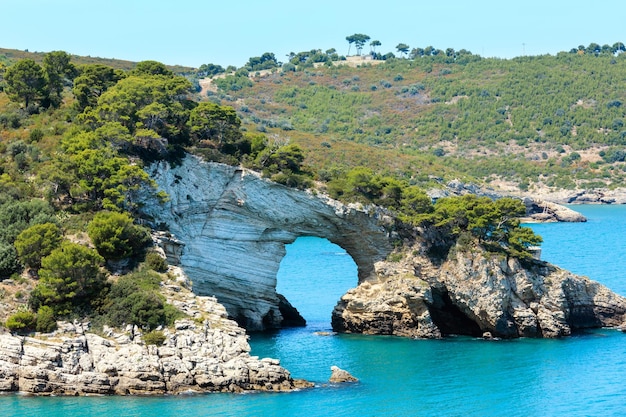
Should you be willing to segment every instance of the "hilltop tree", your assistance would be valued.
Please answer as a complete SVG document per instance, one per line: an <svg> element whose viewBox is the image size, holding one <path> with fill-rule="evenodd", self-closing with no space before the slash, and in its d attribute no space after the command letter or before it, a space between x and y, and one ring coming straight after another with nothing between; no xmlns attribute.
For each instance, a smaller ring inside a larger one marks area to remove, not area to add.
<svg viewBox="0 0 626 417"><path fill-rule="evenodd" d="M78 69L79 74L74 80L74 84L72 92L77 100L79 109L84 110L87 106L95 107L100 96L125 76L122 72L101 64L84 65Z"/></svg>
<svg viewBox="0 0 626 417"><path fill-rule="evenodd" d="M198 75L204 77L211 77L225 72L225 69L220 65L218 65L210 63L211 64L202 64L199 68L197 72Z"/></svg>
<svg viewBox="0 0 626 417"><path fill-rule="evenodd" d="M396 47L396 48L400 54L401 53L404 57L406 54L409 50L409 45L403 43L399 43Z"/></svg>
<svg viewBox="0 0 626 417"><path fill-rule="evenodd" d="M345 37L349 44L348 56L349 54L350 47L354 42L357 52L357 56L361 55L361 51L366 42L370 40L370 36L363 34L354 34L350 36Z"/></svg>
<svg viewBox="0 0 626 417"><path fill-rule="evenodd" d="M157 61L148 60L139 62L136 66L131 72L132 75L163 75L169 77L173 77L174 73L170 70L163 64Z"/></svg>
<svg viewBox="0 0 626 417"><path fill-rule="evenodd" d="M375 54L376 52L376 47L381 46L381 42L378 40L374 40L370 42L371 52Z"/></svg>
<svg viewBox="0 0 626 417"><path fill-rule="evenodd" d="M6 84L6 92L11 100L24 103L24 108L28 108L30 104L38 100L41 101L47 98L49 94L43 69L33 59L23 59L7 69L4 77Z"/></svg>
<svg viewBox="0 0 626 417"><path fill-rule="evenodd" d="M614 54L618 54L624 52L626 52L626 46L621 42L615 42L612 47L612 51Z"/></svg>
<svg viewBox="0 0 626 417"><path fill-rule="evenodd" d="M275 68L279 66L279 63L273 53L267 52L260 57L251 57L245 67L247 69L250 71L258 71L262 70Z"/></svg>
<svg viewBox="0 0 626 417"><path fill-rule="evenodd" d="M43 68L47 81L50 94L51 104L55 107L60 106L62 92L65 85L76 77L76 68L70 61L70 55L63 51L53 51L45 55L43 61Z"/></svg>

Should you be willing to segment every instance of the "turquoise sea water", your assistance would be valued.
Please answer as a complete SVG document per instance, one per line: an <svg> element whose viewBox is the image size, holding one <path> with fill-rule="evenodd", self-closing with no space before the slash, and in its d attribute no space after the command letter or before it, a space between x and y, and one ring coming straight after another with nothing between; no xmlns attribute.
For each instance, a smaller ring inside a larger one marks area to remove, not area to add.
<svg viewBox="0 0 626 417"><path fill-rule="evenodd" d="M616 330L599 330L559 340L522 339L510 341L484 341L463 336L436 341L349 335L322 336L315 332L330 331L330 313L338 298L348 289L356 285L356 268L350 257L340 248L320 239L302 238L289 248L278 277L279 289L301 312L308 322L308 327L283 331L268 335L252 335L253 355L278 357L295 377L317 382L317 388L284 394L257 393L240 395L218 394L177 397L142 398L113 397L41 398L10 395L0 397L0 416L207 416L212 415L235 416L526 416L605 416L626 414L626 335ZM544 224L531 226L544 237L542 258L606 284L620 294L626 295L626 270L621 266L626 258L626 207L598 206L575 206L590 219L585 224ZM332 364L344 368L360 379L358 383L337 386L326 384Z"/></svg>

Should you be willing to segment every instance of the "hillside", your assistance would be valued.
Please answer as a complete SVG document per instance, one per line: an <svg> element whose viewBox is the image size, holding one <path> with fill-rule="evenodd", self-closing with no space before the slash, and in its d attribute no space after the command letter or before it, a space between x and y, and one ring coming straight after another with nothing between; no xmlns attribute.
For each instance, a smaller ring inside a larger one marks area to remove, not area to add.
<svg viewBox="0 0 626 417"><path fill-rule="evenodd" d="M130 61L111 58L106 58L86 56L71 55L72 62L76 65L97 64L106 65L116 69L127 70L131 70L136 66L137 62ZM22 59L31 59L38 63L42 62L46 53L44 52L37 52L23 51L14 49L0 48L0 63L7 65ZM194 71L194 68L177 65L167 65L167 67L175 73L180 74L190 73Z"/></svg>
<svg viewBox="0 0 626 417"><path fill-rule="evenodd" d="M238 82L238 76L225 77L230 82L216 81L220 89L209 93L209 100L235 107L248 130L265 132L299 144L308 151L307 161L326 177L337 177L359 164L424 185L434 178L474 180L497 188L537 191L621 186L624 182L626 133L623 104L626 98L626 55L609 53L586 53L582 51L562 52L556 56L528 56L508 60L483 58L473 54L424 56L408 59L392 58L379 65L364 64L355 68L342 62L294 71L275 71L268 74L249 73L251 82Z"/></svg>
<svg viewBox="0 0 626 417"><path fill-rule="evenodd" d="M115 61L113 66L58 51L44 54L2 50L0 70L0 281L6 280L0 298L12 301L0 314L12 329L53 326L52 318L91 317L96 323L118 325L131 321L150 329L172 323L177 314L153 294L160 278L148 270L164 271L164 261L151 250L149 231L168 231L169 225L143 210L150 195L163 204L169 198L145 169L157 161L178 166L190 152L207 160L248 168L273 181L294 188L309 188L344 202L374 204L390 212L398 229L429 224L441 228L442 241L454 240L463 226L483 240L492 240L491 249L526 259L540 238L520 227L517 218L526 212L519 199L494 202L487 198L439 199L435 204L425 191L456 178L507 190L566 189L578 187L613 187L623 184L626 132L624 125L625 55L564 53L557 56L527 57L510 60L485 59L465 51L363 61L362 66L337 56L299 54L281 68L272 54L250 59L250 64L231 73L211 64L182 75L162 63L151 61L132 63ZM138 275L146 280L142 301L153 303L149 317L123 317L110 314L110 305L134 305L135 289L124 279L139 281ZM200 97L198 78L211 72L220 75L201 83L209 92ZM497 218L516 219L504 230ZM20 310L10 325L6 316L19 306Z"/></svg>

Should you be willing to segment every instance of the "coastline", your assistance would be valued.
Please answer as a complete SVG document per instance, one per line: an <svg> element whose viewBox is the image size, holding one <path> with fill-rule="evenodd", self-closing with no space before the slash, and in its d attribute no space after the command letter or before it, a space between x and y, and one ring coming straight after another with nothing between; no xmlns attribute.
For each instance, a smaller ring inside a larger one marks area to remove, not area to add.
<svg viewBox="0 0 626 417"><path fill-rule="evenodd" d="M173 328L160 329L163 336L162 344L148 344L143 339L143 331L135 326L128 326L124 329L113 329L105 326L101 331L93 332L88 323L59 322L59 329L52 333L20 335L0 332L0 392L42 396L125 395L151 396L217 392L239 393L249 391L287 392L312 387L313 383L292 378L288 370L282 367L278 359L262 358L249 355L251 350L245 330L229 319L225 308L213 297L198 297L188 289L185 276L179 268L171 267L170 274L177 279L162 283L162 293L170 303L185 313L186 318L177 320Z"/></svg>

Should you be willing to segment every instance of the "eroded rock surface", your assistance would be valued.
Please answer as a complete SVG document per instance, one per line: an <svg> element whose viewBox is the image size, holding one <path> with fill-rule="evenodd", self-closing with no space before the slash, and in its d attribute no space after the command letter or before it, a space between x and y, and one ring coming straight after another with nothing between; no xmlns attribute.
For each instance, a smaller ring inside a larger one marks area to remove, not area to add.
<svg viewBox="0 0 626 417"><path fill-rule="evenodd" d="M489 254L477 248L462 250L455 248L443 259L434 259L427 248L438 238L427 230L406 230L380 209L348 206L321 196L288 188L262 179L255 173L233 167L205 162L189 156L176 168L162 163L150 168L151 175L171 199L165 206L148 205L146 212L155 223L164 222L175 237L168 242L180 245L169 249L192 280L194 291L199 294L216 296L234 319L251 331L284 326L284 312L291 311L289 321L298 322L287 302L276 293L276 275L287 245L298 237L310 235L326 238L342 247L351 255L358 267L358 286L343 297L333 312L332 323L335 331L434 338L449 334L469 334L479 336L489 332L493 337L560 337L580 328L621 325L626 311L626 301L599 284L538 261L529 266L501 255ZM400 262L385 261L392 250L392 241L403 255ZM542 210L564 218L575 212L563 212L560 207L546 206Z"/></svg>
<svg viewBox="0 0 626 417"><path fill-rule="evenodd" d="M450 334L463 334L479 337L487 333L495 337L509 338L520 337L558 337L570 335L575 330L590 328L620 326L626 318L626 299L612 292L603 285L540 261L532 261L532 265L523 265L517 260L479 250L456 250L443 262L434 262L427 256L410 254L419 252L421 248L415 247L412 252L406 252L403 260L397 263L381 262L377 266L379 281L364 283L344 295L334 310L332 322L336 331L432 338Z"/></svg>
<svg viewBox="0 0 626 417"><path fill-rule="evenodd" d="M527 197L523 199L526 209L528 220L540 222L586 222L587 220L585 216L569 208L559 204Z"/></svg>
<svg viewBox="0 0 626 417"><path fill-rule="evenodd" d="M105 328L102 335L91 333L81 324L61 323L59 330L52 334L34 337L0 334L0 391L16 391L45 395L73 395L106 394L133 395L176 394L186 392L239 392L247 390L287 391L312 385L304 381L294 380L276 359L261 359L249 355L250 349L244 330L227 317L225 309L213 297L198 297L178 285L172 284L163 288L168 300L191 317L176 321L175 329L164 329L165 340L162 346L147 345L143 342L141 332L135 327L129 327L123 332Z"/></svg>
<svg viewBox="0 0 626 417"><path fill-rule="evenodd" d="M181 248L178 261L192 281L194 292L201 295L214 295L226 308L230 316L249 330L259 330L282 327L284 317L279 306L281 302L276 291L276 275L285 252L285 245L302 236L315 236L325 238L343 248L351 255L358 267L359 283L375 278L374 262L384 259L391 251L391 245L382 225L386 218L379 212L369 213L355 206L347 206L324 197L286 187L263 179L256 173L230 166L204 162L190 155L180 165L173 167L165 163L155 165L149 170L152 177L171 199L164 205L148 204L144 211L156 223L165 223L168 229L175 237ZM170 248L168 253L176 253L177 249Z"/></svg>
<svg viewBox="0 0 626 417"><path fill-rule="evenodd" d="M334 383L358 382L358 379L352 375L347 371L340 368L336 366L331 366L331 376L328 382Z"/></svg>

